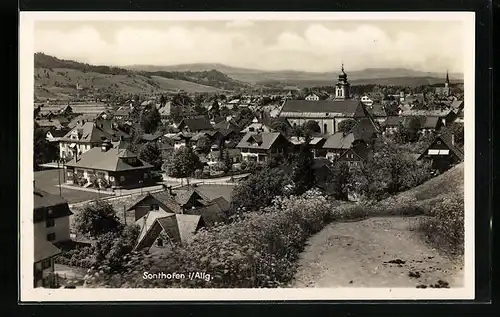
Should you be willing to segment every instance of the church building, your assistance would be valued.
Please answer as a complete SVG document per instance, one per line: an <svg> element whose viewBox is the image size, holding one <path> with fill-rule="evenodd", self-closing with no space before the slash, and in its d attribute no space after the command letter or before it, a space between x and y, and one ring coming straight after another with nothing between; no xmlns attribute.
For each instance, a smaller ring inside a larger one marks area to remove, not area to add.
<svg viewBox="0 0 500 317"><path fill-rule="evenodd" d="M322 134L333 134L338 131L338 126L341 121L348 119L356 119L366 117L366 112L360 100L351 98L350 89L350 83L348 82L347 75L344 70L344 66L342 64L341 72L338 77L338 81L335 87L335 97L327 100L285 100L279 116L287 119L291 126L300 126L311 120L318 122Z"/></svg>
<svg viewBox="0 0 500 317"><path fill-rule="evenodd" d="M450 95L450 84L448 70L446 74L446 79L444 85L445 86L436 87L435 92L437 95L446 97Z"/></svg>

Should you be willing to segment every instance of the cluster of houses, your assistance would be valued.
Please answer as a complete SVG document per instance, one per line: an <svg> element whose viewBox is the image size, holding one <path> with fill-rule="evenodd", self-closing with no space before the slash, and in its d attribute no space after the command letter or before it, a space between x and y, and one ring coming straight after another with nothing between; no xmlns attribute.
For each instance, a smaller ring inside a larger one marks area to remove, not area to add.
<svg viewBox="0 0 500 317"><path fill-rule="evenodd" d="M209 198L195 186L190 185L183 188L173 189L169 187L155 192L149 192L141 196L127 208L127 212L132 213L136 225L139 229L139 235L133 249L137 251L147 250L154 252L160 249L170 248L175 244L187 242L199 229L208 227L227 220L227 212L229 208L229 202L223 197ZM58 283L55 271L55 258L74 243L91 243L92 239L82 240L71 234L70 219L73 215L67 202L59 196L48 193L35 187L33 192L34 196L34 261L33 265L34 273L34 287L56 287Z"/></svg>
<svg viewBox="0 0 500 317"><path fill-rule="evenodd" d="M449 94L449 80L447 75L445 87L439 87L440 107L424 107L418 96L399 94L397 115L387 115L387 104L367 96L353 99L347 75L343 67L335 87L335 94L313 93L300 100L294 98L293 94L272 97L281 100L278 108L268 111L261 109L254 111L255 119L236 122L234 116L196 115L186 110L177 123L171 120L172 101L158 103L154 100L145 100L140 107L155 106L159 111L165 126L169 126L170 132L159 131L153 134L143 134L141 142L157 142L165 158L175 150L185 146L192 146L209 171L222 159L221 150L226 149L232 163L248 162L265 163L273 154L291 151L305 140L295 136L285 135L273 128L273 120L279 120L291 130L314 120L320 128L310 142L316 158L323 158L332 161L345 161L351 166L358 166L368 159L371 153L371 144L377 136L394 133L410 120L417 120L419 133L424 134L438 131L443 127L455 122L463 123L464 102ZM131 137L119 124L124 122L131 125L130 116L135 108L132 104L113 110L103 105L68 105L35 107L36 123L47 130L47 140L59 143L59 157L64 160L66 182L81 186L95 186L107 188L120 188L153 182L154 166L140 159L137 154L128 150ZM259 102L259 96L244 96L237 99L228 99L216 101L219 105L227 107L249 107ZM344 120L352 120L356 123L349 132L339 129ZM442 143L449 146L449 156L460 150L451 139ZM202 105L207 107L209 115L213 101Z"/></svg>

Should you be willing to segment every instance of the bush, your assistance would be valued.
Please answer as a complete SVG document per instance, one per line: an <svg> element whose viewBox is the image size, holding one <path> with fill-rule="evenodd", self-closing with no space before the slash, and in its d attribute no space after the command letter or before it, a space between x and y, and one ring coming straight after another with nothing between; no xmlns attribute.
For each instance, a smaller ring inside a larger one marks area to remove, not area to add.
<svg viewBox="0 0 500 317"><path fill-rule="evenodd" d="M232 196L232 205L233 213L243 209L246 210L255 210L270 205L273 199L278 196L285 195L287 186L288 185L292 185L291 177L279 168L271 169L266 168L258 173L250 175L248 179L235 187Z"/></svg>
<svg viewBox="0 0 500 317"><path fill-rule="evenodd" d="M127 273L89 277L90 286L101 287L191 287L230 288L239 287L243 288L274 287L282 286L293 278L296 268L296 261L308 237L320 230L333 219L330 204L318 191L310 191L299 197L283 198L276 199L272 206L263 208L257 212L234 216L232 222L199 231L190 243L161 254L150 255L145 257L132 256ZM173 279L147 280L142 278L142 272L162 272L205 272L210 275L211 279Z"/></svg>
<svg viewBox="0 0 500 317"><path fill-rule="evenodd" d="M425 218L418 224L418 228L428 242L440 250L454 254L463 254L464 242L464 201L463 196L457 195L451 196L450 196L437 203L432 209L430 213L430 217Z"/></svg>

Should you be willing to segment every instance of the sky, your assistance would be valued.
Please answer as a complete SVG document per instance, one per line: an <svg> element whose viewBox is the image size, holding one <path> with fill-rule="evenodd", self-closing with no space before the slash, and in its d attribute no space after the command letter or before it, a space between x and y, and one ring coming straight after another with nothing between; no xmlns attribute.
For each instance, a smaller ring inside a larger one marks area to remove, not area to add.
<svg viewBox="0 0 500 317"><path fill-rule="evenodd" d="M367 68L405 68L433 72L464 72L463 25L458 21L366 21L254 21L250 20L220 21L73 21L38 21L35 25L35 50L64 59L70 59L97 65L121 66L136 65L172 65L198 63L221 63L229 66L265 70L288 70L326 72L339 69L342 62L349 70L361 70Z"/></svg>

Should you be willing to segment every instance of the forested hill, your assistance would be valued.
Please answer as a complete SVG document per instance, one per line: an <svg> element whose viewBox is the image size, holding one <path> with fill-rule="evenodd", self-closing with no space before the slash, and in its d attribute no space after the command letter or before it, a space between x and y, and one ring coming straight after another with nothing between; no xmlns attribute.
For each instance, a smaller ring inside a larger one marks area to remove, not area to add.
<svg viewBox="0 0 500 317"><path fill-rule="evenodd" d="M155 80L155 76L169 79L189 82L225 90L235 90L248 88L249 84L238 81L221 72L216 70L196 71L188 71L184 72L176 71L137 71L116 67L97 65L92 65L75 61L61 59L42 53L36 53L34 57L34 65L35 69L46 69L50 70L59 69L64 69L75 70L84 73L94 73L108 75L140 76ZM77 84L75 83L67 83L70 84Z"/></svg>

